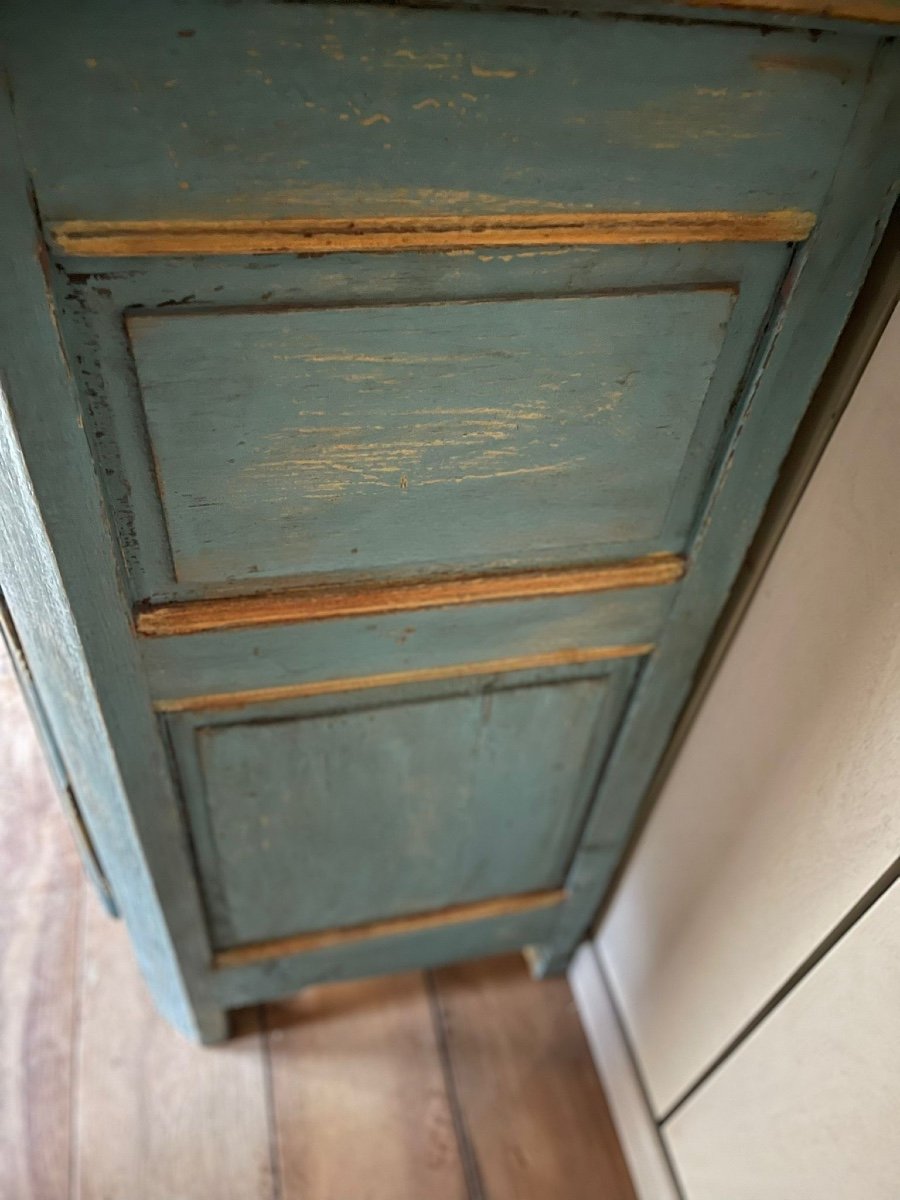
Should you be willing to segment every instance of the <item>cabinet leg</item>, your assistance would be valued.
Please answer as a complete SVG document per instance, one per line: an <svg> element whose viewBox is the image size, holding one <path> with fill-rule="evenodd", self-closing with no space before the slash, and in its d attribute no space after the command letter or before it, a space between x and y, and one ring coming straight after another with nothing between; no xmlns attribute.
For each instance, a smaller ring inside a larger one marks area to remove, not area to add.
<svg viewBox="0 0 900 1200"><path fill-rule="evenodd" d="M212 1045L226 1041L230 1035L230 1024L228 1010L216 1008L204 1008L196 1010L195 1016L196 1028L195 1038L203 1045Z"/></svg>
<svg viewBox="0 0 900 1200"><path fill-rule="evenodd" d="M572 955L569 950L561 951L549 944L539 946L529 946L524 949L523 953L533 979L538 980L560 976L566 974Z"/></svg>

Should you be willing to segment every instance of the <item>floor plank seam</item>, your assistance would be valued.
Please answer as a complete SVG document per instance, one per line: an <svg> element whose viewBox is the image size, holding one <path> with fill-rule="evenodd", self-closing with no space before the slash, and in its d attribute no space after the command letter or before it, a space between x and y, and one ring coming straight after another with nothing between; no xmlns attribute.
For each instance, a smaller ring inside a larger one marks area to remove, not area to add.
<svg viewBox="0 0 900 1200"><path fill-rule="evenodd" d="M271 1042L266 1006L264 1004L257 1007L257 1019L262 1055L266 1115L268 1136L268 1150L270 1167L272 1200L283 1200L283 1187L281 1173L277 1118L275 1100Z"/></svg>
<svg viewBox="0 0 900 1200"><path fill-rule="evenodd" d="M468 1200L487 1200L475 1149L469 1134L456 1082L445 1017L434 972L426 971L424 975L440 1064L443 1075L449 1108L467 1192Z"/></svg>

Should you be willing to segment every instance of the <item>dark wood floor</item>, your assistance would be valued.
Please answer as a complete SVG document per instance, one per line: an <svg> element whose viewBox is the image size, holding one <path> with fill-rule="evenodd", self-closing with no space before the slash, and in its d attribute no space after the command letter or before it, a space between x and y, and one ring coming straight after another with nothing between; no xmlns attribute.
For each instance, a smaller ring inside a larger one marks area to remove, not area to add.
<svg viewBox="0 0 900 1200"><path fill-rule="evenodd" d="M120 924L107 919L84 880L8 666L0 661L0 1199L5 1200L555 1200L633 1200L633 1191L565 981L533 983L516 957L427 973L312 989L294 999L238 1013L236 1039L226 1045L206 1050L187 1044L160 1020L148 1001Z"/></svg>

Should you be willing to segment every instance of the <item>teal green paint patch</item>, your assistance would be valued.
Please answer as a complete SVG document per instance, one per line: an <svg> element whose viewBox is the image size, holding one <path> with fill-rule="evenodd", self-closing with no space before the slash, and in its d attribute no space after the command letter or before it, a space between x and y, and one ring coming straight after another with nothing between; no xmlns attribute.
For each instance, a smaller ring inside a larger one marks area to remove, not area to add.
<svg viewBox="0 0 900 1200"><path fill-rule="evenodd" d="M432 564L469 569L492 563L526 561L535 553L573 562L599 558L608 544L638 544L659 538L726 333L735 293L725 287L569 298L300 311L130 317L128 324L178 581L192 583L355 570L416 570Z"/></svg>

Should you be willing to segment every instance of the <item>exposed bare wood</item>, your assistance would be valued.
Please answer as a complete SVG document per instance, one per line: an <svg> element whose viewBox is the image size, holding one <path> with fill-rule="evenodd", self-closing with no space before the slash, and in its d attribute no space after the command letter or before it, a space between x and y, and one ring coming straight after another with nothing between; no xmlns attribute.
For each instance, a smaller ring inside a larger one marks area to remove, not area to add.
<svg viewBox="0 0 900 1200"><path fill-rule="evenodd" d="M438 911L394 918L352 926L300 934L231 948L217 953L214 960L216 968L244 966L252 963L385 937L404 935L461 923L482 920L537 910L562 904L568 896L564 888L502 897L444 908Z"/></svg>
<svg viewBox="0 0 900 1200"><path fill-rule="evenodd" d="M900 24L900 4L895 0L675 0L686 7L707 8L752 12L760 12L828 19L891 24Z"/></svg>
<svg viewBox="0 0 900 1200"><path fill-rule="evenodd" d="M257 595L179 602L148 606L138 611L135 618L137 632L144 636L172 636L283 623L417 610L480 603L580 594L610 590L665 585L683 577L686 562L679 556L661 553L625 562L547 571L513 572L400 583L390 583L336 587L308 587Z"/></svg>
<svg viewBox="0 0 900 1200"><path fill-rule="evenodd" d="M279 701L415 683L422 683L550 667L574 665L647 655L655 648L651 642L637 644L568 649L520 657L459 664L366 676L337 678L224 693L217 693L158 699L153 706L160 712L235 709L254 704L274 703Z"/></svg>
<svg viewBox="0 0 900 1200"><path fill-rule="evenodd" d="M674 244L698 242L788 242L806 239L815 224L815 213L790 209L761 212L586 212L460 216L456 215L278 219L103 221L69 220L50 225L50 237L56 249L64 255L103 257L135 257L184 254L245 255L288 253L387 252L409 250L451 250L503 246L636 244Z"/></svg>

